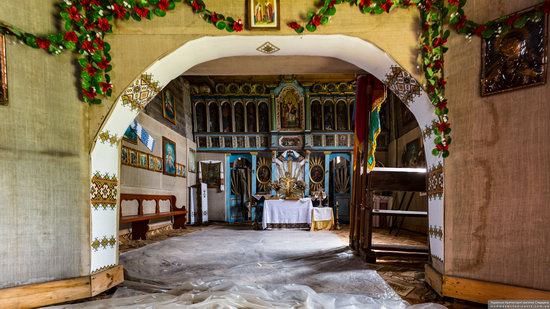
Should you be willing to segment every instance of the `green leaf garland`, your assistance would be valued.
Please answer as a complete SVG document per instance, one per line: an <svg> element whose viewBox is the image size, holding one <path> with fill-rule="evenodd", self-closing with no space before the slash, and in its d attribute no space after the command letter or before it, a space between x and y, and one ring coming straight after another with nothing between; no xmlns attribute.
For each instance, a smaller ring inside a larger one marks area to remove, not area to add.
<svg viewBox="0 0 550 309"><path fill-rule="evenodd" d="M115 20L128 20L132 19L139 21L156 17L165 17L168 11L173 10L182 3L191 7L194 13L202 16L205 21L212 24L218 29L231 32L244 30L241 19L236 20L208 10L203 0L65 0L59 3L59 15L64 23L64 32L42 36L38 36L23 31L11 25L0 23L0 33L12 36L30 47L43 49L51 54L56 55L66 50L77 52L80 56L78 62L82 70L80 83L83 101L92 104L98 104L102 103L101 96L112 96L112 84L108 73L112 70L110 50L110 46L105 40L105 35L112 32L112 28Z"/></svg>

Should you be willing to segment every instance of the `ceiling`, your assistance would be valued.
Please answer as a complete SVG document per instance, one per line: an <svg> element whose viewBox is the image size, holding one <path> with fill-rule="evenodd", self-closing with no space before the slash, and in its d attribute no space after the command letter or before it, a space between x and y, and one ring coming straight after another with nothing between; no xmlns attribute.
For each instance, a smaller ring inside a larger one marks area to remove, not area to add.
<svg viewBox="0 0 550 309"><path fill-rule="evenodd" d="M336 58L313 56L247 56L243 57L227 57L202 63L191 68L183 74L191 83L198 83L205 82L207 78L217 83L222 82L254 82L279 83L281 76L288 76L293 75L298 81L307 83L313 82L348 81L355 80L356 75L367 73L354 65Z"/></svg>

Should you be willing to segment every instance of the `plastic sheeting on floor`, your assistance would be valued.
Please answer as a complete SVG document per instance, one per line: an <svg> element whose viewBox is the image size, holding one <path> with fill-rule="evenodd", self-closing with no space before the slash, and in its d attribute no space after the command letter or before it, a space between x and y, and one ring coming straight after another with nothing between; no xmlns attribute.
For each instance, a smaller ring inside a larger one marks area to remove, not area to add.
<svg viewBox="0 0 550 309"><path fill-rule="evenodd" d="M170 239L122 254L120 260L125 269L125 281L111 298L68 306L70 308L404 308L408 306L378 274L350 252L340 238L329 232L310 232L295 230L281 230L259 231L219 227ZM439 305L426 304L412 308L445 308Z"/></svg>

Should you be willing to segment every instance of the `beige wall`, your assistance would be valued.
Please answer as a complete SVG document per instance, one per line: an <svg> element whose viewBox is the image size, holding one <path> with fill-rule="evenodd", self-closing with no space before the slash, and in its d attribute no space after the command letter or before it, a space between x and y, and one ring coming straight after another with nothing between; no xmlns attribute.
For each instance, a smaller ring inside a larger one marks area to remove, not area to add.
<svg viewBox="0 0 550 309"><path fill-rule="evenodd" d="M9 106L0 106L0 231L3 239L0 248L0 288L73 277L89 274L90 263L89 218L90 196L88 140L88 106L80 102L76 88L75 67L71 65L72 55L51 56L44 52L15 43L8 37L7 58L9 89ZM0 20L17 25L31 32L42 33L55 30L53 15L57 10L54 6L55 1L0 1Z"/></svg>
<svg viewBox="0 0 550 309"><path fill-rule="evenodd" d="M550 290L550 231L548 224L550 217L550 162L550 147L548 143L548 135L550 131L550 84L481 98L479 94L481 39L475 38L470 42L463 37L452 34L445 70L448 81L448 95L450 110L450 122L453 128L453 143L450 157L446 159L445 174L445 267L447 274L541 289ZM504 0L493 1L469 0L466 9L467 16L478 21L487 21L522 9L540 1L533 0L513 1Z"/></svg>
<svg viewBox="0 0 550 309"><path fill-rule="evenodd" d="M176 195L176 205L179 209L184 206L188 209L188 178L176 177L165 175L162 173L124 165L122 165L121 171L121 193L137 194L172 195ZM178 134L169 128L142 112L137 118L137 120L157 142L153 152L146 148L144 144L139 141L136 145L123 140L124 146L157 156L162 158L162 138L163 136L175 142L176 146L176 162L187 165L188 139ZM194 174L187 176L193 178Z"/></svg>

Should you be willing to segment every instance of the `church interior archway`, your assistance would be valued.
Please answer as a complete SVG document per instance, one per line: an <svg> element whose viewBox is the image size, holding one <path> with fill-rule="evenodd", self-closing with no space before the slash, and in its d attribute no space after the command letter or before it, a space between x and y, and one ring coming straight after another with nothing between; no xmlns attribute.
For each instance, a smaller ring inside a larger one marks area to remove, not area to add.
<svg viewBox="0 0 550 309"><path fill-rule="evenodd" d="M433 141L426 128L430 128L434 119L433 108L426 94L415 79L385 53L370 43L353 37L338 35L328 36L284 37L277 36L241 37L206 37L187 43L172 53L156 62L149 68L126 90L113 107L99 134L92 153L92 181L100 179L102 175L110 175L119 176L119 148L104 141L100 136L105 135L123 135L127 127L141 110L172 80L197 64L225 57L244 56L270 56L258 51L258 47L267 42L279 48L277 56L297 56L306 55L338 58L366 71L385 83L386 87L404 102L420 125L425 152L433 148ZM269 102L260 102L240 101L229 107L225 102L195 102L196 114L205 114L206 118L193 120L196 130L196 148L220 149L230 139L208 136L209 132L216 133L229 128L229 120L224 121L224 117L232 117L235 132L244 132L244 136L231 139L231 145L242 146L248 149L251 145L259 147L263 143L257 139L246 138L246 133L262 134L257 129L265 130L269 126L257 115L260 110L270 109L271 126L298 126L320 127L327 131L349 128L351 124L352 105L350 101L330 100L312 101L311 110L320 110L322 116L320 125L317 119L305 119L306 111L299 108L291 111L289 119L277 119L274 106L269 106ZM117 217L113 214L92 211L92 237L100 237L105 233L116 235ZM429 224L443 231L443 193L434 191L429 198ZM116 262L117 253L115 248L114 252L103 251L100 255L92 251L92 271ZM426 154L429 177L442 177L443 159ZM442 263L443 259L443 239L436 236L430 236L431 256ZM322 137L322 143L337 145L340 141L329 135ZM329 185L328 176L330 161L326 159L325 164L326 180L323 185L327 190ZM278 138L291 147L296 146L299 141L288 138ZM225 44L231 48L213 51L209 47L218 44ZM219 183L218 189L226 189L229 175ZM330 116L338 113L347 116L336 119ZM343 44L351 47L343 51L340 49ZM352 137L347 137L346 146L350 145ZM313 135L310 143L315 143L316 139ZM276 174L276 168L272 167L272 173ZM203 144L200 134L205 136ZM227 164L223 168L229 173ZM272 145L274 140L266 141Z"/></svg>

